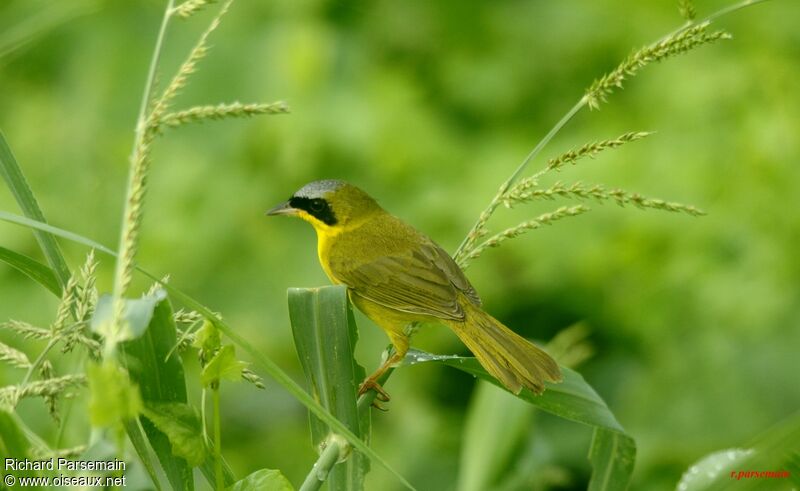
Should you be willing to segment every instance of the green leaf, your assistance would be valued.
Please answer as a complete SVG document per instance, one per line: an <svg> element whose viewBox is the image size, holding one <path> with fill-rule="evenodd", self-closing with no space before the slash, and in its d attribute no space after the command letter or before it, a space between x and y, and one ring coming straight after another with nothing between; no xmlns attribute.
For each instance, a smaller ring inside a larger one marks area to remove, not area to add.
<svg viewBox="0 0 800 491"><path fill-rule="evenodd" d="M370 428L370 417L369 408L359 411L357 404L357 387L365 376L365 370L355 362L354 351L357 340L357 329L347 295L347 288L342 286L309 289L291 288L288 292L289 312L296 349L313 396L324 407L356 435L366 441ZM328 476L329 490L363 490L364 476L369 468L369 462L361 453L353 453L346 461L334 466ZM312 443L319 448L331 432L331 428L312 413L310 419Z"/></svg>
<svg viewBox="0 0 800 491"><path fill-rule="evenodd" d="M21 21L0 35L0 59L28 45L37 39L46 35L53 30L80 16L87 14L98 8L96 2L79 0L74 2L60 2L49 4L44 8L36 9L35 13L28 18Z"/></svg>
<svg viewBox="0 0 800 491"><path fill-rule="evenodd" d="M152 313L149 323L143 335L121 345L131 377L140 386L142 399L147 406L168 403L187 403L186 385L182 363L180 357L175 356L167 358L167 354L176 342L176 330L173 319L172 309L168 300L162 296ZM186 460L173 454L169 437L148 419L141 420L146 435L173 489L178 490L192 490L194 486L191 470Z"/></svg>
<svg viewBox="0 0 800 491"><path fill-rule="evenodd" d="M0 408L0 454L3 458L3 464L6 457L18 459L27 459L31 457L32 444L25 435L25 431L20 423L16 414L3 408ZM36 471L17 471L11 469L4 470L3 474L9 474L16 478L23 477L32 477L38 474ZM31 489L40 489L36 486Z"/></svg>
<svg viewBox="0 0 800 491"><path fill-rule="evenodd" d="M508 465L520 443L526 436L533 412L533 407L510 393L486 382L479 382L473 394L466 417L463 433L459 471L458 489L462 491L481 491L494 488L503 471Z"/></svg>
<svg viewBox="0 0 800 491"><path fill-rule="evenodd" d="M0 260L10 265L43 286L59 298L61 295L61 286L58 279L52 269L27 256L23 255L0 246Z"/></svg>
<svg viewBox="0 0 800 491"><path fill-rule="evenodd" d="M800 412L794 415L758 436L743 449L734 449L712 454L689 468L682 477L677 489L681 491L722 491L730 489L741 490L784 490L797 489L800 484ZM751 472L774 472L780 475L755 475Z"/></svg>
<svg viewBox="0 0 800 491"><path fill-rule="evenodd" d="M162 487L155 466L155 461L145 438L146 438L140 425L134 420L130 420L125 423L125 430L135 450L139 456L147 473L150 477L157 491L161 491ZM85 453L82 458L89 460ZM103 460L101 459L93 459L96 460Z"/></svg>
<svg viewBox="0 0 800 491"><path fill-rule="evenodd" d="M589 459L594 469L588 487L588 491L614 491L627 489L634 469L636 452L635 442L628 435L600 427L595 427L589 454Z"/></svg>
<svg viewBox="0 0 800 491"><path fill-rule="evenodd" d="M97 242L77 234L48 224L42 221L29 218L0 210L0 220L23 226L67 239L73 242L81 244L97 250L117 258L117 253L111 249Z"/></svg>
<svg viewBox="0 0 800 491"><path fill-rule="evenodd" d="M242 377L242 371L246 365L235 358L235 349L233 345L224 345L219 349L208 363L203 369L201 379L201 383L206 386L223 379L234 381L240 381Z"/></svg>
<svg viewBox="0 0 800 491"><path fill-rule="evenodd" d="M753 451L744 449L727 449L709 455L690 467L683 475L678 485L677 489L684 491L701 491L710 487L716 478L720 476L720 473L726 472L728 468L741 468L741 462Z"/></svg>
<svg viewBox="0 0 800 491"><path fill-rule="evenodd" d="M0 173L12 193L25 216L33 220L46 224L46 221L37 201L6 141L4 134L0 130ZM53 270L62 288L66 285L71 275L69 268L54 237L42 229L34 229L34 234L50 266Z"/></svg>
<svg viewBox="0 0 800 491"><path fill-rule="evenodd" d="M261 469L250 474L243 479L228 487L227 491L294 491L294 487L290 483L283 475L280 471L269 469Z"/></svg>
<svg viewBox="0 0 800 491"><path fill-rule="evenodd" d="M100 364L88 363L87 374L90 397L89 404L89 412L90 420L93 426L103 428L111 428L122 424L126 421L137 417L142 407L141 399L138 388L129 378L125 371L114 362L107 360Z"/></svg>
<svg viewBox="0 0 800 491"><path fill-rule="evenodd" d="M144 416L152 422L156 428L167 436L171 445L173 455L184 458L192 467L201 465L206 457L205 443L202 434L202 428L199 414L193 406L181 403L152 403L146 405L143 412Z"/></svg>
<svg viewBox="0 0 800 491"><path fill-rule="evenodd" d="M545 411L560 417L594 427L595 431L589 459L595 471L590 482L590 490L623 490L627 488L634 466L636 449L634 440L627 434L604 402L591 386L587 384L579 373L562 366L563 381L557 384L546 383L546 390L538 396L526 389L521 390L517 397ZM435 355L410 349L403 364L410 365L426 362L432 362L454 367L504 389L500 383L485 371L475 358L466 357Z"/></svg>
<svg viewBox="0 0 800 491"><path fill-rule="evenodd" d="M171 294L178 298L188 307L200 313L214 322L215 326L237 345L246 351L254 359L256 364L289 392L293 396L358 450L371 459L377 462L398 479L407 489L415 490L413 486L363 441L341 422L334 417L295 382L267 356L259 351L227 324L216 316L211 310L184 293L168 284L162 284ZM159 281L157 277L140 270L144 274L155 281Z"/></svg>
<svg viewBox="0 0 800 491"><path fill-rule="evenodd" d="M165 290L158 290L151 295L147 295L139 299L125 299L125 308L123 316L125 322L123 323L124 331L120 333L111 333L114 303L112 295L107 294L100 297L91 320L91 329L104 337L113 336L119 341L124 341L137 338L144 334L152 319L155 308L166 296Z"/></svg>
<svg viewBox="0 0 800 491"><path fill-rule="evenodd" d="M12 412L0 407L0 455L22 459L27 458L30 454L31 444L25 436L17 421L17 416Z"/></svg>
<svg viewBox="0 0 800 491"><path fill-rule="evenodd" d="M389 471L393 475L408 489L415 488L381 457L354 434L342 423L335 418L306 392L270 358L258 350L207 307L180 290L166 283L162 283L159 277L137 267L137 271L154 281L158 282L174 297L178 299L187 307L193 309L212 321L217 328L252 357L257 365L282 386L294 397L327 424L333 428L357 449ZM40 222L6 212L0 211L0 220L46 231L69 240L91 247L98 251L117 257L116 252L97 242L74 233ZM204 475L209 476L204 465Z"/></svg>
<svg viewBox="0 0 800 491"><path fill-rule="evenodd" d="M211 321L206 319L200 329L196 331L194 340L192 344L195 347L208 353L212 353L221 347L221 337L219 332Z"/></svg>

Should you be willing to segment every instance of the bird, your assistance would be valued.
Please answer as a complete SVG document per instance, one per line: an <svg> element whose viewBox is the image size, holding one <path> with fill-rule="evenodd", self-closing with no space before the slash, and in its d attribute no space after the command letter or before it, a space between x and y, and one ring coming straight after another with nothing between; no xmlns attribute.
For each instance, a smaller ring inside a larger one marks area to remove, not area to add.
<svg viewBox="0 0 800 491"><path fill-rule="evenodd" d="M380 401L388 401L390 397L377 381L387 370L402 361L409 348L409 326L425 323L438 323L450 328L474 355L483 368L512 393L519 394L523 388L540 395L545 390L545 382L561 382L561 373L558 363L543 350L505 326L482 308L480 297L461 269L448 253L427 236L383 209L376 200L355 185L341 180L327 179L308 183L292 194L288 200L269 210L267 216L284 215L297 217L311 224L316 231L318 257L323 270L333 283L346 285L350 302L387 333L394 348L393 352L380 367L359 385L359 396L374 389Z"/></svg>

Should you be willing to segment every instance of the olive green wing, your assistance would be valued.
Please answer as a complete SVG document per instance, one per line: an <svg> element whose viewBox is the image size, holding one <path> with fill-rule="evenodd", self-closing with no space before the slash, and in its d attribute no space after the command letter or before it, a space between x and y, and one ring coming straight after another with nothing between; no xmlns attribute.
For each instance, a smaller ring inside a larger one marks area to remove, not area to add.
<svg viewBox="0 0 800 491"><path fill-rule="evenodd" d="M458 301L460 292L478 306L481 300L460 269L445 251L431 241L415 246L406 251L396 252L375 258L370 261L356 265L340 264L335 273L338 279L360 296L386 307L409 313L429 315L444 319L459 320L464 318L464 312Z"/></svg>

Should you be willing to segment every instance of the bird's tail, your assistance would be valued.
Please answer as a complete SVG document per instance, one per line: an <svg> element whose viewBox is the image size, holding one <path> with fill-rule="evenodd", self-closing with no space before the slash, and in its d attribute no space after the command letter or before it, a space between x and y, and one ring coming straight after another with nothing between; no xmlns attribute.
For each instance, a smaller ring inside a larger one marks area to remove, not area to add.
<svg viewBox="0 0 800 491"><path fill-rule="evenodd" d="M518 394L524 386L537 394L544 391L544 381L557 382L561 380L561 374L558 364L548 354L508 328L471 302L464 302L466 317L464 321L451 321L447 324L476 357L482 366L512 392Z"/></svg>

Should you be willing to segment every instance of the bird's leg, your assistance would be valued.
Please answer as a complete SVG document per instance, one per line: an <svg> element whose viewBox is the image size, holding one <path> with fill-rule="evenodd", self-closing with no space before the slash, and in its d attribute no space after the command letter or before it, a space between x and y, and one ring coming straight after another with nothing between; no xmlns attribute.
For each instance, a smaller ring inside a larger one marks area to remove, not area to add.
<svg viewBox="0 0 800 491"><path fill-rule="evenodd" d="M374 390L377 394L376 398L383 402L388 402L391 398L378 382L388 369L403 360L408 350L408 337L402 331L399 333L389 333L394 349L394 353L373 373L364 380L359 387L358 396L362 395L370 390Z"/></svg>
<svg viewBox="0 0 800 491"><path fill-rule="evenodd" d="M395 352L373 373L364 380L359 387L358 396L362 395L370 390L374 390L377 394L376 398L383 402L388 402L391 398L389 394L382 388L378 381L385 373L393 365L403 359L404 355L400 355L398 352Z"/></svg>

